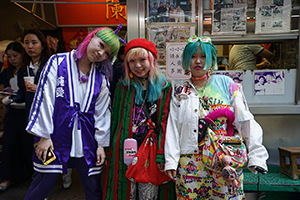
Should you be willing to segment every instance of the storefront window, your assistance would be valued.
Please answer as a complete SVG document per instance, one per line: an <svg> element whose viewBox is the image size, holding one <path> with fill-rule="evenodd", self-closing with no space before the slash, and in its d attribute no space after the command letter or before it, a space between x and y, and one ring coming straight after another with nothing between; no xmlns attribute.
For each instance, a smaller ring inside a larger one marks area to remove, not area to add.
<svg viewBox="0 0 300 200"><path fill-rule="evenodd" d="M146 38L151 41L155 44L158 51L158 62L161 66L166 64L166 50L165 52L167 42L186 42L190 36L195 34L195 6L193 6L193 2L189 0L170 0L166 1L156 0L145 1L146 8L145 17L145 28Z"/></svg>
<svg viewBox="0 0 300 200"><path fill-rule="evenodd" d="M299 2L296 0L277 0L267 1L243 0L236 1L230 0L203 0L203 5L198 5L200 1L196 0L150 0L145 2L146 11L145 12L145 37L154 42L158 51L159 58L158 60L160 65L166 65L166 44L169 42L186 42L189 37L193 35L206 35L211 37L213 42L217 46L218 54L218 62L220 70L229 70L229 57L230 51L233 45L244 45L256 44L262 46L274 54L274 60L268 65L263 65L258 69L290 69L297 68L298 50L298 41L297 37L289 37L290 34L298 33L299 19ZM272 35L273 40L266 37L268 40L264 41L261 36ZM257 56L257 63L261 63L264 59ZM287 33L288 37L284 37Z"/></svg>

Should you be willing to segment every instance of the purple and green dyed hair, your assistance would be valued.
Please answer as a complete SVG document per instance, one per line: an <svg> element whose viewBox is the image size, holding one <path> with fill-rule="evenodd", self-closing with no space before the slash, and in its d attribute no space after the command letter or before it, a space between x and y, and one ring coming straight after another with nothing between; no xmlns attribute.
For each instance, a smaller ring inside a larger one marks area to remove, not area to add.
<svg viewBox="0 0 300 200"><path fill-rule="evenodd" d="M107 27L103 27L95 30L86 36L82 43L79 46L76 53L78 59L83 59L86 55L86 53L87 47L90 41L95 35L97 36L111 48L112 54L113 56L117 56L120 45L119 39L117 35L113 32L113 30Z"/></svg>
<svg viewBox="0 0 300 200"><path fill-rule="evenodd" d="M112 54L106 59L98 63L96 63L100 68L103 73L110 78L112 78L112 65L113 57L117 57L118 51L120 47L120 42L118 37L113 31L113 30L107 27L103 27L98 29L97 29L86 36L82 43L79 46L76 51L76 57L79 59L84 59L86 55L87 51L87 46L88 46L91 39L95 36L99 37L101 40L109 46L112 52Z"/></svg>

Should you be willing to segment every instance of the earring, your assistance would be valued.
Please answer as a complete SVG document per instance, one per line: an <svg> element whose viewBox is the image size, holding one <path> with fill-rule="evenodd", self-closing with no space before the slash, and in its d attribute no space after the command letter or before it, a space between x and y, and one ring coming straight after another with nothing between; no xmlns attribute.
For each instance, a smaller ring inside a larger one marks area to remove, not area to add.
<svg viewBox="0 0 300 200"><path fill-rule="evenodd" d="M189 76L191 72L189 71L191 70L185 70L185 75Z"/></svg>
<svg viewBox="0 0 300 200"><path fill-rule="evenodd" d="M130 71L129 76L132 80L133 76L133 73L131 72Z"/></svg>

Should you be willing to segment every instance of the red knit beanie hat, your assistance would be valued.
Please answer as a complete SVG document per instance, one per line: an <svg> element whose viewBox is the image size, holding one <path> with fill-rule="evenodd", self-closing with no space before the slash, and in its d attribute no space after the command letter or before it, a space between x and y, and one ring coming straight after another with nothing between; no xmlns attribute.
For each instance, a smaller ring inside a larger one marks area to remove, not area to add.
<svg viewBox="0 0 300 200"><path fill-rule="evenodd" d="M125 47L125 57L127 53L131 48L133 48L140 47L145 49L149 51L153 54L156 59L157 59L157 50L153 42L147 40L142 38L136 38L138 39L134 39L127 43Z"/></svg>

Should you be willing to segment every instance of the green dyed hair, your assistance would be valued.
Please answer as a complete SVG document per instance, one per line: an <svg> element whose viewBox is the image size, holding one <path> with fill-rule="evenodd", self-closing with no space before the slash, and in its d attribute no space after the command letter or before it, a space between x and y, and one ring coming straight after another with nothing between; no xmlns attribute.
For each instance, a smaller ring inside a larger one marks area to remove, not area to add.
<svg viewBox="0 0 300 200"><path fill-rule="evenodd" d="M201 53L206 55L206 61L204 66L204 70L208 70L211 69L216 70L218 69L217 60L216 49L214 45L210 42L211 43L204 43L199 40L198 41L193 43L188 43L185 47L182 56L182 68L185 70L190 70L190 66L192 55L197 53L199 52L199 48L201 48Z"/></svg>
<svg viewBox="0 0 300 200"><path fill-rule="evenodd" d="M97 36L110 47L113 55L116 56L117 56L120 46L119 38L117 36L113 31L112 29L103 29L96 33Z"/></svg>

